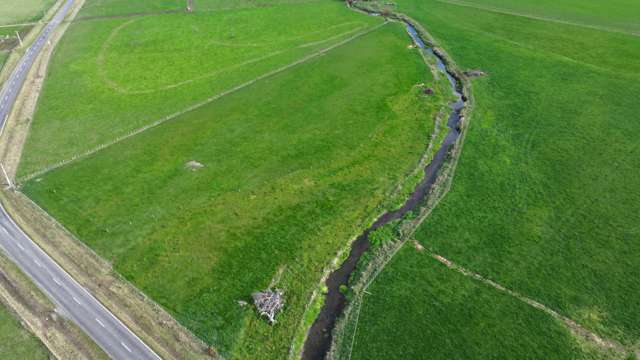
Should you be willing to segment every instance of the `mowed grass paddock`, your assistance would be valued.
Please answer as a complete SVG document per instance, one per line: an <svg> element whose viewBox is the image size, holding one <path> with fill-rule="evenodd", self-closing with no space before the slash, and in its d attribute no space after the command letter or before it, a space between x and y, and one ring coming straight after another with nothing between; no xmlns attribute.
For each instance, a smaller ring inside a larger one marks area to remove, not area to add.
<svg viewBox="0 0 640 360"><path fill-rule="evenodd" d="M436 115L448 94L423 95L419 83L435 87L431 72L415 49L407 48L411 41L403 26L357 14L334 2L325 2L318 8L301 5L281 8L290 12L270 19L257 16L239 26L274 31L268 33L235 31L233 40L225 38L225 28L212 21L211 37L217 41L255 41L258 46L284 43L318 48L344 37L343 32L374 25L380 27L320 56L242 89L78 161L24 183L23 191L99 254L113 262L115 270L172 313L184 325L229 358L281 359L286 357L313 289L318 287L322 272L343 248L383 210L380 205L417 164L428 144ZM41 149L56 153L65 147L44 132L44 128L75 140L71 150L85 147L102 128L85 125L86 118L64 109L53 90L78 74L82 83L92 80L106 92L109 87L97 71L86 74L78 69L94 60L70 61L75 66L62 66L73 47L92 42L82 38L90 34L71 28L54 60L22 166L32 167ZM282 276L275 285L285 291L287 306L273 327L258 317L252 307L240 307L238 300L249 301L252 292L266 288L279 272ZM110 127L131 126L130 108L93 98L92 91L74 97L80 104L95 102L95 123L106 122ZM184 90L184 97L174 107L207 92L252 76L258 64L239 69L220 86L216 77L201 81L199 92ZM123 76L117 80L131 90L155 89L179 78L164 80L161 75L130 82ZM277 22L295 18L291 12L309 10L316 21L295 29ZM146 59L130 59L131 79L141 76ZM100 49L110 30L97 34L92 49ZM158 56L148 48L147 68L157 67ZM103 111L122 114L121 125ZM66 116L43 116L54 107ZM204 166L195 170L186 166L192 160ZM235 52L230 50L226 65L234 63ZM112 61L119 61L128 54L123 50ZM168 98L163 91L148 96ZM177 67L184 75L190 67ZM124 24L117 21L108 29ZM152 25L146 36L153 36ZM165 41L155 44L160 50ZM89 56L79 51L77 57ZM238 52L252 51L239 47ZM295 52L302 57L307 51Z"/></svg>
<svg viewBox="0 0 640 360"><path fill-rule="evenodd" d="M181 13L91 20L74 22L57 48L49 68L49 72L27 141L18 176L22 177L95 148L142 127L180 112L187 108L261 76L379 25L383 21L345 10L340 2L324 1L291 6L285 5L214 12ZM81 17L90 8L78 13Z"/></svg>
<svg viewBox="0 0 640 360"><path fill-rule="evenodd" d="M490 76L472 80L476 106L451 191L420 228L415 237L426 248L507 287L536 300L578 322L591 331L622 343L632 353L640 348L640 303L637 298L640 293L640 176L639 122L636 115L640 110L638 76L640 69L640 44L636 36L491 11L439 1L399 0L397 11L408 14L428 29L463 68L485 70ZM453 303L443 302L452 296L449 289L428 289L429 296L439 300L411 304L401 295L438 278L407 255L408 249L389 265L371 288L374 295L365 297L356 338L353 358L367 358L377 354L369 344L376 343L395 358L406 358L417 349L424 349L423 358L437 358L442 350L462 341L469 347L452 352L452 358L485 358L492 352L509 354L504 358L579 358L583 355L545 347L543 356L528 356L524 348L487 333L486 323L506 330L504 336L533 344L558 344L557 331L542 330L550 323L541 316L530 317L521 306L514 308L495 295L496 302L465 297ZM599 11L588 15L611 23L592 23L617 27L631 11L640 11L636 1L598 3ZM590 9L583 2L564 0L549 8L532 1L513 5L506 10L536 11L562 19L566 14L552 9ZM505 322L513 323L525 315L530 332L494 323L495 312L503 313ZM474 308L479 321L469 325L469 318L455 314ZM449 323L433 321L437 307ZM486 6L500 6L499 1L473 1ZM427 339L414 336L420 332L434 334ZM576 13L575 18L586 20L589 16ZM442 332L443 325L454 330Z"/></svg>

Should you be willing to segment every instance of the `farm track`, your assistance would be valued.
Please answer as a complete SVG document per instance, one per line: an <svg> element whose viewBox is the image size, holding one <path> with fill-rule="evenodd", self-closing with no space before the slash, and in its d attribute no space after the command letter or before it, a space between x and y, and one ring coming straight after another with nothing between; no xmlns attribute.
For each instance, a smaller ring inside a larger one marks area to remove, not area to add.
<svg viewBox="0 0 640 360"><path fill-rule="evenodd" d="M381 24L356 34L342 41L303 57L291 63L266 73L204 100L175 113L169 115L137 129L132 130L125 134L116 138L110 142L104 143L94 148L82 153L77 154L68 159L59 162L49 166L18 179L18 183L21 184L51 171L78 161L121 142L178 117L184 114L199 108L226 96L250 86L260 81L271 77L314 59L325 54L330 51L377 30L388 23L385 22Z"/></svg>

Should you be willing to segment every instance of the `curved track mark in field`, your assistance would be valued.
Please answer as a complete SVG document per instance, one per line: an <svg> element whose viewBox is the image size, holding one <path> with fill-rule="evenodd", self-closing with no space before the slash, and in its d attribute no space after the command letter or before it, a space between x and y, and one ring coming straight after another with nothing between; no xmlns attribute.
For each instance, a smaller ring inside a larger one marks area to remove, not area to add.
<svg viewBox="0 0 640 360"><path fill-rule="evenodd" d="M274 51L264 55L252 58L237 64L215 70L193 78L151 89L141 90L136 90L128 89L112 79L108 76L106 68L106 56L109 47L122 30L131 25L139 19L132 19L114 28L102 45L100 51L96 60L98 73L107 86L116 92L129 95L138 95L164 91L180 87L198 81L218 76L229 71L260 62L297 48L304 48L314 46L346 36L358 31L362 30L364 26L360 26L342 33L324 39ZM230 43L212 40L206 45L213 44L228 47L259 47L303 39L310 35L321 34L334 29L350 25L359 24L365 24L361 22L346 22L302 35L286 38L277 42L257 44Z"/></svg>
<svg viewBox="0 0 640 360"><path fill-rule="evenodd" d="M464 7L472 8L485 11L501 14L526 18L528 19L542 21L551 22L559 24L567 25L608 32L617 33L640 37L640 32L635 32L604 26L586 24L572 21L555 18L540 16L501 9L488 6L484 6L456 0L434 0L442 3Z"/></svg>
<svg viewBox="0 0 640 360"><path fill-rule="evenodd" d="M235 92L252 85L262 80L276 75L321 56L354 40L377 30L388 23L383 21L383 23L365 30L337 43L305 56L289 64L263 74L257 77L190 106L178 112L169 115L139 128L130 131L108 142L101 144L94 148L81 153L76 154L69 158L50 165L23 177L17 180L20 184L46 173L87 157L141 133L147 130L158 126L181 115L194 110Z"/></svg>

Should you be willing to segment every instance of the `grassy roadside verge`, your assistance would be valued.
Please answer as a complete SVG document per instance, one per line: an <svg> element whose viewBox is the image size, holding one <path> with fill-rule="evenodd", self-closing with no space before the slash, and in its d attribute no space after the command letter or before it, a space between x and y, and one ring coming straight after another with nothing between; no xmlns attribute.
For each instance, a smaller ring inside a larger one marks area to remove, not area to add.
<svg viewBox="0 0 640 360"><path fill-rule="evenodd" d="M77 239L28 198L19 192L5 191L0 194L0 200L7 211L24 232L32 239L79 283L89 291L118 318L161 356L168 359L205 359L216 358L215 352L207 355L208 347L178 323L164 310L127 281L113 271L111 264L101 258Z"/></svg>
<svg viewBox="0 0 640 360"><path fill-rule="evenodd" d="M49 353L45 346L31 333L26 329L22 327L17 317L13 312L1 305L0 306L0 357L4 359L44 360L49 357Z"/></svg>
<svg viewBox="0 0 640 360"><path fill-rule="evenodd" d="M637 270L638 248L637 216L638 182L633 169L637 169L637 122L633 121L638 106L631 100L639 93L633 74L638 65L627 55L637 54L637 41L627 36L449 5L438 1L401 1L398 6L428 26L461 63L482 69L491 75L474 83L478 111L465 145L470 150L462 155L456 177L456 187L416 233L419 246L447 256L490 279L535 299L603 337L617 340L631 352L638 350L637 323L628 320L636 318L638 278L630 274ZM410 287L421 277L417 275L394 280ZM385 271L407 271L399 261ZM415 328L429 325L429 318L417 318ZM369 307L366 323L371 323L377 312ZM431 340L445 345L449 340L445 335ZM394 347L398 344L390 337L387 346ZM397 289L397 285L387 281L386 286ZM406 311L414 314L421 309L411 308ZM385 307L400 308L399 302ZM586 50L597 47L596 54ZM378 301L378 313L384 308ZM589 38L588 43L575 40Z"/></svg>
<svg viewBox="0 0 640 360"><path fill-rule="evenodd" d="M107 355L73 323L57 314L54 305L49 300L4 254L0 254L0 302L9 309L20 317L22 324L30 331L35 334L56 358L63 359L108 359ZM44 354L36 345L33 351L34 359L37 354ZM2 346L10 345L10 342L4 342Z"/></svg>
<svg viewBox="0 0 640 360"><path fill-rule="evenodd" d="M10 114L4 125L3 132L0 137L0 158L9 177L14 180L24 144L31 126L33 116L46 77L50 59L58 43L62 38L70 25L69 21L73 20L84 4L84 0L78 0L68 14L65 22L61 23L53 32L47 45L45 45L31 67ZM48 18L54 15L61 3L57 3Z"/></svg>

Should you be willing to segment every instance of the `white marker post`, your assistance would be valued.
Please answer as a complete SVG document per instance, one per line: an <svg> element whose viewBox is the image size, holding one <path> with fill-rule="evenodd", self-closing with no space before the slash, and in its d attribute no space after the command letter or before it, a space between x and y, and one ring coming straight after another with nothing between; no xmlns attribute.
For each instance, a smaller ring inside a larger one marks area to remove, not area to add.
<svg viewBox="0 0 640 360"><path fill-rule="evenodd" d="M13 187L13 185L2 163L0 163L0 167L5 178L8 186L8 189L12 189Z"/></svg>
<svg viewBox="0 0 640 360"><path fill-rule="evenodd" d="M18 31L15 31L15 32L20 44L20 48L21 47L23 46L23 42Z"/></svg>

